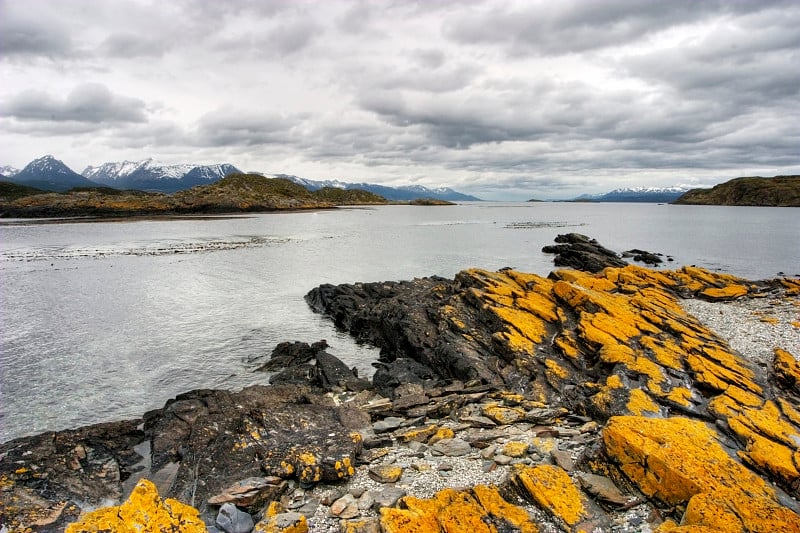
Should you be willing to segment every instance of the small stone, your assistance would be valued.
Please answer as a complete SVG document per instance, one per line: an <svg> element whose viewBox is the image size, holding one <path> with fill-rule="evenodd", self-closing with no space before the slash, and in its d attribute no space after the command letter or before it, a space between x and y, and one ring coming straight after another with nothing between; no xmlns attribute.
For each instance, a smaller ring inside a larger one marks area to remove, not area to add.
<svg viewBox="0 0 800 533"><path fill-rule="evenodd" d="M455 435L452 429L448 428L440 428L427 442L432 445L444 439L452 439Z"/></svg>
<svg viewBox="0 0 800 533"><path fill-rule="evenodd" d="M378 465L370 468L368 472L370 478L381 483L394 483L402 476L403 468L395 465Z"/></svg>
<svg viewBox="0 0 800 533"><path fill-rule="evenodd" d="M324 496L320 499L320 503L327 506L331 506L334 502L343 496L345 494L340 490L335 489L330 492ZM355 493L355 491L359 489L354 489L351 493ZM366 490L364 489L360 489L361 490Z"/></svg>
<svg viewBox="0 0 800 533"><path fill-rule="evenodd" d="M398 428L405 422L406 418L396 417L387 417L383 419L376 422L372 425L373 430L377 433L382 433L386 432L391 431Z"/></svg>
<svg viewBox="0 0 800 533"><path fill-rule="evenodd" d="M469 443L459 438L453 438L451 439L444 439L433 445L432 449L444 455L452 457L466 455L470 453L472 449Z"/></svg>
<svg viewBox="0 0 800 533"><path fill-rule="evenodd" d="M575 470L575 466L570 452L565 451L557 449L551 450L551 456L555 464L563 469L568 472L571 472Z"/></svg>
<svg viewBox="0 0 800 533"><path fill-rule="evenodd" d="M397 502L401 498L407 494L405 490L394 487L387 487L379 492L373 492L375 502L372 508L377 511L381 508L386 507L393 507Z"/></svg>
<svg viewBox="0 0 800 533"><path fill-rule="evenodd" d="M351 494L345 494L344 496L333 503L330 508L330 514L343 519L354 518L360 514L357 501Z"/></svg>
<svg viewBox="0 0 800 533"><path fill-rule="evenodd" d="M442 463L438 465L437 469L439 472L452 471L453 467L453 465L449 463Z"/></svg>
<svg viewBox="0 0 800 533"><path fill-rule="evenodd" d="M415 406L427 404L430 399L424 394L409 394L411 395L401 396L392 401L392 409L401 411Z"/></svg>
<svg viewBox="0 0 800 533"><path fill-rule="evenodd" d="M461 417L459 420L464 423L468 424L472 427L479 428L487 428L485 429L496 427L497 424L489 418L484 416L468 416L466 417Z"/></svg>
<svg viewBox="0 0 800 533"><path fill-rule="evenodd" d="M617 505L625 505L629 500L612 481L612 480L606 477L594 474L579 472L577 477L581 485L587 493L600 500Z"/></svg>
<svg viewBox="0 0 800 533"><path fill-rule="evenodd" d="M525 411L519 408L508 407L504 407L494 404L483 406L483 415L489 418L498 424L505 425L514 423L523 419L525 415Z"/></svg>
<svg viewBox="0 0 800 533"><path fill-rule="evenodd" d="M434 424L432 424L419 428L412 428L399 433L397 436L401 442L407 443L413 441L424 442L438 431L438 426Z"/></svg>
<svg viewBox="0 0 800 533"><path fill-rule="evenodd" d="M523 442L515 441L511 441L506 444L503 448L502 454L508 456L512 458L520 458L524 456L527 452L529 447L527 443Z"/></svg>
<svg viewBox="0 0 800 533"><path fill-rule="evenodd" d="M513 458L506 455L500 454L499 454L494 457L494 462L500 465L504 466L509 464L512 462Z"/></svg>
<svg viewBox="0 0 800 533"><path fill-rule="evenodd" d="M307 521L305 516L296 512L285 512L266 517L257 524L253 530L253 533L279 533L287 531L299 533L307 533L308 529Z"/></svg>
<svg viewBox="0 0 800 533"><path fill-rule="evenodd" d="M320 499L311 497L300 506L295 511L303 515L308 518L310 518L314 516L320 504Z"/></svg>
<svg viewBox="0 0 800 533"><path fill-rule="evenodd" d="M255 524L250 514L239 510L233 503L224 503L219 511L216 520L216 524L227 533L250 533L253 529Z"/></svg>
<svg viewBox="0 0 800 533"><path fill-rule="evenodd" d="M357 520L345 521L340 521L340 533L381 533L380 520L376 517L370 517Z"/></svg>
<svg viewBox="0 0 800 533"><path fill-rule="evenodd" d="M498 447L497 445L491 445L486 448L482 450L481 450L480 454L483 459L490 459L494 456L497 451Z"/></svg>
<svg viewBox="0 0 800 533"><path fill-rule="evenodd" d="M358 498L357 502L357 506L361 511L369 510L374 505L375 501L374 497L370 491L366 491Z"/></svg>
<svg viewBox="0 0 800 533"><path fill-rule="evenodd" d="M426 444L416 441L412 441L408 443L408 446L411 451L415 453L422 453L429 448Z"/></svg>

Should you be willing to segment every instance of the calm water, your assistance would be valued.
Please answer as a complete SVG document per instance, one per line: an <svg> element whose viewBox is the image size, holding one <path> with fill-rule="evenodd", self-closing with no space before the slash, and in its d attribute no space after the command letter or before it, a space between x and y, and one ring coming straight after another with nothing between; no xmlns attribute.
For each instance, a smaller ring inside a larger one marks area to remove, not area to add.
<svg viewBox="0 0 800 533"><path fill-rule="evenodd" d="M546 275L552 268L552 257L539 251L559 233L575 231L588 234L614 250L641 248L674 256L674 265L694 264L755 279L800 273L800 209L703 207L662 205L538 203L520 204L475 203L449 207L399 206L235 217L50 224L4 221L0 234L0 442L19 436L103 421L135 417L192 388L236 388L267 381L266 375L253 371L280 341L327 339L333 353L368 376L377 351L355 343L308 309L302 297L318 284L408 279L435 274L450 277L463 268L478 267L495 270L507 266Z"/></svg>

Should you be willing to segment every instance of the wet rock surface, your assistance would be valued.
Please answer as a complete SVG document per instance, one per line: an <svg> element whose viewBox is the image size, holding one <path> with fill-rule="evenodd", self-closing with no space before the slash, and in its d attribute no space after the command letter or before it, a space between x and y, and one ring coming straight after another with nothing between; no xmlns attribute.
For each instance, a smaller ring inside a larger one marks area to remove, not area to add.
<svg viewBox="0 0 800 533"><path fill-rule="evenodd" d="M381 347L379 370L370 388L325 351L326 344L288 343L277 348L269 370L300 368L291 384L249 388L240 392L192 391L137 420L19 439L0 445L0 501L3 525L9 530L59 531L91 508L125 501L125 487L136 486L126 509L167 505L180 520L193 515L176 504L191 505L209 528L223 529L219 512L256 531L588 531L800 531L800 366L796 355L778 345L770 362L750 361L681 307L684 297L719 302L757 298L779 300L800 311L798 279L754 282L690 267L665 272L624 265L594 273L560 269L546 278L507 269L497 272L469 269L451 280L435 277L402 282L322 286L308 294L308 302L358 338ZM157 481L144 502L137 494L139 476ZM91 531L101 515L86 514L73 531Z"/></svg>

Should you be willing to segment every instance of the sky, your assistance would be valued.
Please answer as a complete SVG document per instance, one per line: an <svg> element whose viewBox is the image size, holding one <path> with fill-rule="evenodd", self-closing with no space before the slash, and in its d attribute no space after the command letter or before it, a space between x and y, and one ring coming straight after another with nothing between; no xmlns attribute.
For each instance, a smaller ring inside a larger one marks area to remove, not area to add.
<svg viewBox="0 0 800 533"><path fill-rule="evenodd" d="M738 176L800 174L800 3L796 0L640 0L468 0L292 1L233 0L0 0L0 165L22 166L50 153L77 171L106 162L152 158L167 163L230 163L245 171L294 174L309 179L401 185L447 186L489 200L560 199L632 186L709 186Z"/></svg>

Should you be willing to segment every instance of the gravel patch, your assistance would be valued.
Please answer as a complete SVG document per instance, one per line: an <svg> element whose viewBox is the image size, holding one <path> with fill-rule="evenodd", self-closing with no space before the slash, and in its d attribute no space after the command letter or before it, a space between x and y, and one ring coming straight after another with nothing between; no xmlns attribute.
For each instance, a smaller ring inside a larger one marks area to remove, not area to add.
<svg viewBox="0 0 800 533"><path fill-rule="evenodd" d="M780 348L790 353L800 360L800 297L777 296L761 298L749 298L726 302L713 303L700 300L682 300L681 304L685 310L694 316L727 342L731 348L760 365L771 365L774 355L774 348Z"/></svg>

